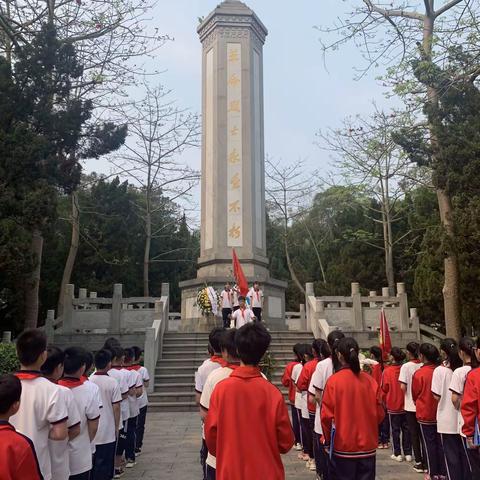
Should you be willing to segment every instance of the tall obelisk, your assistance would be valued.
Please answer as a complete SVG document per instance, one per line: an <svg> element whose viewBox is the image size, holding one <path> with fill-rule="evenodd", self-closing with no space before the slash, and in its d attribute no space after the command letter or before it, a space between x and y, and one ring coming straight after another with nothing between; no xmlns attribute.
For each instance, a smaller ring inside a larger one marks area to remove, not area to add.
<svg viewBox="0 0 480 480"><path fill-rule="evenodd" d="M192 317L196 313L189 313L188 297L193 295L193 288L201 282L220 287L227 280L232 280L232 249L236 250L247 278L262 282L265 294L265 313L273 318L283 318L285 284L269 277L266 248L265 172L264 155L263 70L263 47L267 33L267 29L252 10L240 1L227 0L222 3L204 19L197 29L202 45L202 117L203 121L202 140L201 221L201 248L196 281L182 282L182 318Z"/></svg>

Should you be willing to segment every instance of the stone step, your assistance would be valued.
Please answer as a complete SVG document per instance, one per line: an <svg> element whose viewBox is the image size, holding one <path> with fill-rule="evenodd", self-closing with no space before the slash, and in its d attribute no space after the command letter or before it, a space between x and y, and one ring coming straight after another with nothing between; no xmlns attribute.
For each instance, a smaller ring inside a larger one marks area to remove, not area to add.
<svg viewBox="0 0 480 480"><path fill-rule="evenodd" d="M157 363L156 368L184 367L189 367L196 370L204 361L204 357L192 361L192 359L187 360L183 358L172 358L159 360ZM287 355L274 355L273 358L276 363L276 368L285 368L286 364L293 360L291 357L291 353Z"/></svg>
<svg viewBox="0 0 480 480"><path fill-rule="evenodd" d="M190 383L188 382L184 383L178 382L179 383L174 382L170 383L165 383L156 385L153 393L170 392L174 393L175 392L187 393L186 392L193 394L195 393L195 387L194 383ZM149 396L151 395L149 392Z"/></svg>
<svg viewBox="0 0 480 480"><path fill-rule="evenodd" d="M195 401L178 402L174 401L170 401L168 402L151 402L148 407L149 411L156 412L198 412L198 407Z"/></svg>
<svg viewBox="0 0 480 480"><path fill-rule="evenodd" d="M173 345L167 344L163 345L162 354L163 359L163 355L172 353L176 354L180 354L184 356L191 354L203 354L207 357L207 348L203 345ZM292 352L294 344L286 343L272 343L269 349L270 352Z"/></svg>

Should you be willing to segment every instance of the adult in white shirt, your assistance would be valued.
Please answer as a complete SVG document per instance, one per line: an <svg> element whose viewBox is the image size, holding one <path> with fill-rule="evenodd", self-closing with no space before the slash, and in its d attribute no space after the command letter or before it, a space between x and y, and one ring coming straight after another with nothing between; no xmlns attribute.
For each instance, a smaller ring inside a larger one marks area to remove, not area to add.
<svg viewBox="0 0 480 480"><path fill-rule="evenodd" d="M421 442L420 430L416 415L416 407L413 401L411 389L412 385L412 380L414 373L423 365L418 358L419 352L419 344L415 342L410 342L406 348L407 362L403 364L400 370L399 379L400 386L403 391L405 396L404 401L404 405L408 427L411 439L415 461L413 468L417 472L422 473L426 467L423 458L423 446Z"/></svg>
<svg viewBox="0 0 480 480"><path fill-rule="evenodd" d="M70 476L69 459L69 449L68 442L72 440L78 436L80 432L80 416L72 393L70 389L60 385L57 385L59 389L67 407L68 417L67 423L68 431L68 438L62 441L54 441L49 439L48 447L50 454L52 473L53 480L68 480ZM56 346L50 346L47 350L48 355L47 359L40 369L46 378L56 385L60 379L63 375L64 367L64 352Z"/></svg>
<svg viewBox="0 0 480 480"><path fill-rule="evenodd" d="M434 370L432 381L431 391L438 402L437 413L437 430L440 435L444 454L448 477L450 479L468 479L471 474L469 462L464 444L458 432L459 418L460 414L453 404L451 396L450 387L454 371L462 367L463 363L458 354L457 342L449 337L441 341L440 350L444 362Z"/></svg>
<svg viewBox="0 0 480 480"><path fill-rule="evenodd" d="M247 307L245 301L245 297L239 295L239 307L232 315L232 323L235 328L239 328L249 322L255 321L256 317L254 313L251 309Z"/></svg>
<svg viewBox="0 0 480 480"><path fill-rule="evenodd" d="M256 280L253 285L248 294L250 301L250 305L254 315L258 321L262 321L262 313L264 296L259 284Z"/></svg>
<svg viewBox="0 0 480 480"><path fill-rule="evenodd" d="M16 345L17 354L21 365L21 370L15 375L21 380L22 388L20 407L17 413L10 418L10 422L18 432L28 437L33 443L38 459L40 470L45 480L52 480L51 462L48 444L50 439L54 441L65 441L68 437L68 410L60 389L48 379L44 378L40 370L47 357L47 339L45 333L39 330L27 330L18 337Z"/></svg>
<svg viewBox="0 0 480 480"><path fill-rule="evenodd" d="M230 324L230 317L232 313L233 303L233 291L231 288L230 283L227 282L223 290L220 295L220 301L222 314L223 324L224 328L228 328Z"/></svg>

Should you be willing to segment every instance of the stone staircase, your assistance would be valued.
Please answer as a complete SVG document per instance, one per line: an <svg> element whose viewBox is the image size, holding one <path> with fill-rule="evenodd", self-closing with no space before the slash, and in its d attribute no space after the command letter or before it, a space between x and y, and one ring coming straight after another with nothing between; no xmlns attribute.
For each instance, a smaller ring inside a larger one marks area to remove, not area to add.
<svg viewBox="0 0 480 480"><path fill-rule="evenodd" d="M149 394L149 411L176 411L185 412L198 410L195 401L194 375L197 368L207 357L208 333L171 333L167 332L164 337L162 357L158 362L155 371L155 391ZM272 379L273 383L286 393L280 381L286 364L293 358L292 348L295 343L311 343L313 336L311 332L295 331L271 331L272 339L270 351L276 364Z"/></svg>

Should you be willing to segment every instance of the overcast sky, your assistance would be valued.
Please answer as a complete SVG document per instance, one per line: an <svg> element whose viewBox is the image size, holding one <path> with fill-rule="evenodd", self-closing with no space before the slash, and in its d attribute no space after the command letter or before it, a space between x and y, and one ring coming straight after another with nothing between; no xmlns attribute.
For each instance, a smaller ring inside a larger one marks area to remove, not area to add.
<svg viewBox="0 0 480 480"><path fill-rule="evenodd" d="M348 115L365 114L371 111L373 99L380 105L388 105L383 96L384 92L375 79L381 72L377 70L358 82L354 80L354 68L362 63L354 44L328 55L325 64L319 40L320 34L315 25L331 25L336 17L344 17L349 4L356 1L324 0L299 0L295 2L274 0L248 0L247 5L253 9L269 31L264 48L265 143L265 154L287 163L301 158L306 160L308 170L318 169L322 174L331 169L329 154L319 149L315 144L315 134L320 129L339 126L343 118ZM199 17L206 16L218 4L219 0L160 0L156 8L154 22L161 32L175 38L158 51L155 68L166 71L159 77L159 81L174 91L173 95L179 105L201 114L201 46L196 31ZM200 166L200 149L185 153L183 159L194 166ZM108 165L95 163L96 171L108 171ZM87 163L86 170L92 170L93 164Z"/></svg>

